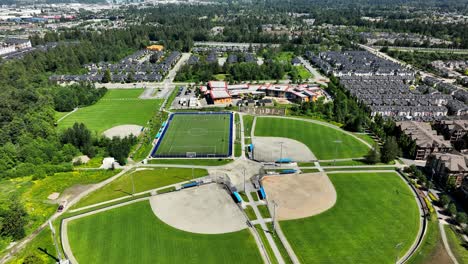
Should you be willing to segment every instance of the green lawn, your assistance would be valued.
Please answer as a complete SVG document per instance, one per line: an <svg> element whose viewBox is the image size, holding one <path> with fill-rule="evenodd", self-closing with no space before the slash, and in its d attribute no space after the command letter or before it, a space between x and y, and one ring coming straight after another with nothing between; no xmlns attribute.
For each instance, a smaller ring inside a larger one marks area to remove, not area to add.
<svg viewBox="0 0 468 264"><path fill-rule="evenodd" d="M447 226L444 226L447 237L448 242L452 251L459 263L468 263L468 249L464 246L462 241L460 235L455 232L450 226L446 225Z"/></svg>
<svg viewBox="0 0 468 264"><path fill-rule="evenodd" d="M334 207L319 215L297 220L283 221L280 224L288 240L302 263L394 263L397 253L395 247L398 243L402 243L400 257L404 254L415 240L419 226L419 213L415 199L409 188L403 180L394 173L362 173L356 174L347 173L343 174L330 174L329 176L337 192L337 202Z"/></svg>
<svg viewBox="0 0 468 264"><path fill-rule="evenodd" d="M337 158L353 158L365 156L368 152L369 148L361 142L353 137L339 130L322 125L299 120L265 117L259 117L257 119L255 131L255 136L274 137L283 137L297 140L307 145L317 158L320 159L325 160ZM335 141L340 139L341 143L335 143Z"/></svg>
<svg viewBox="0 0 468 264"><path fill-rule="evenodd" d="M299 75L303 81L304 80L314 77L313 76L304 66L300 65L298 66L294 66L297 68Z"/></svg>
<svg viewBox="0 0 468 264"><path fill-rule="evenodd" d="M262 241L266 251L270 260L273 264L277 264L278 262L270 245L267 239L264 231L262 227L258 224L254 226Z"/></svg>
<svg viewBox="0 0 468 264"><path fill-rule="evenodd" d="M221 166L233 162L233 160L231 159L152 159L147 161L150 164L178 164L189 165L210 166Z"/></svg>
<svg viewBox="0 0 468 264"><path fill-rule="evenodd" d="M250 137L251 136L251 132L253 123L254 117L250 115L244 115L242 116L243 120L244 130L244 134L246 137Z"/></svg>
<svg viewBox="0 0 468 264"><path fill-rule="evenodd" d="M439 229L437 216L434 214L432 217L428 218L428 224L426 234L423 241L421 245L418 249L408 261L408 263L413 264L417 264L430 263L431 259L438 253L437 250L441 250L445 251Z"/></svg>
<svg viewBox="0 0 468 264"><path fill-rule="evenodd" d="M176 229L164 223L155 216L148 202L144 201L71 221L68 226L69 241L73 252L79 263L117 263L121 264L132 263L262 263L261 257L253 238L247 230L218 235L207 235L191 233Z"/></svg>
<svg viewBox="0 0 468 264"><path fill-rule="evenodd" d="M292 52L279 52L275 58L278 61L287 62L285 63L290 63L294 55L294 53Z"/></svg>
<svg viewBox="0 0 468 264"><path fill-rule="evenodd" d="M257 218L253 209L252 206L249 205L248 204L244 210L247 216L250 221L256 220Z"/></svg>
<svg viewBox="0 0 468 264"><path fill-rule="evenodd" d="M55 115L55 119L58 120L70 112L57 112L56 110Z"/></svg>
<svg viewBox="0 0 468 264"><path fill-rule="evenodd" d="M143 91L143 89L121 89L119 90L109 90L103 98L93 105L81 108L79 110L63 119L57 126L61 129L72 126L76 122L84 123L90 130L100 133L115 126L127 124L131 124L145 126L147 122L163 102L159 99L142 100L137 98Z"/></svg>
<svg viewBox="0 0 468 264"><path fill-rule="evenodd" d="M214 77L213 78L216 80L220 81L224 81L229 74L217 74L212 76Z"/></svg>
<svg viewBox="0 0 468 264"><path fill-rule="evenodd" d="M271 218L271 216L269 211L267 205L258 205L257 207L260 212L261 215L263 219Z"/></svg>
<svg viewBox="0 0 468 264"><path fill-rule="evenodd" d="M135 193L146 191L185 181L190 181L192 178L192 169L180 168L153 168L145 170L141 170L128 173L122 176L103 187L85 197L73 207L77 208L102 202L129 195L131 195L133 190L132 181L132 175L135 187ZM196 178L208 175L207 171L203 169L193 169L195 179Z"/></svg>
<svg viewBox="0 0 468 264"><path fill-rule="evenodd" d="M232 116L226 113L214 114L205 114L182 113L178 114L174 114L169 122L164 136L160 139L161 141L153 157L163 157L178 156L185 157L188 152L194 152L198 155L229 155L230 135L230 124Z"/></svg>

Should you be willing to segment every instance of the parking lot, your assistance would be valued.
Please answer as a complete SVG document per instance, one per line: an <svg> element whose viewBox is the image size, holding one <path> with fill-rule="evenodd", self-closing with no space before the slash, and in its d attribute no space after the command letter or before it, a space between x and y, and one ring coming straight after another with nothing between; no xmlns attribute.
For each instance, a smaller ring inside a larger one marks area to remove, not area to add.
<svg viewBox="0 0 468 264"><path fill-rule="evenodd" d="M187 86L179 86L175 88L179 90L175 99L172 104L171 109L190 109L197 108L201 107L201 104L196 95L194 87L190 88Z"/></svg>

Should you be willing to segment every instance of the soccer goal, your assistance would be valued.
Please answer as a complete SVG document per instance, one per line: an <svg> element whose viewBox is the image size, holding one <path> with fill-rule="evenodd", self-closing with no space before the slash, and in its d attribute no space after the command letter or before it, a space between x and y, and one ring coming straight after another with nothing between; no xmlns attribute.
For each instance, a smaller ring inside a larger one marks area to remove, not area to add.
<svg viewBox="0 0 468 264"><path fill-rule="evenodd" d="M186 152L186 157L189 158L195 158L196 156L196 152Z"/></svg>

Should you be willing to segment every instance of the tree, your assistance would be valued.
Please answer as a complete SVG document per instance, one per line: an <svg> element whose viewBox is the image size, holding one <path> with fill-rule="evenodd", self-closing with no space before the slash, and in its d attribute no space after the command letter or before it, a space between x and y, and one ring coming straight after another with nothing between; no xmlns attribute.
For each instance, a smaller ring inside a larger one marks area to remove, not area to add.
<svg viewBox="0 0 468 264"><path fill-rule="evenodd" d="M377 144L376 146L375 144L374 148L370 149L368 153L365 158L367 163L372 164L378 163L380 160L380 155Z"/></svg>
<svg viewBox="0 0 468 264"><path fill-rule="evenodd" d="M107 70L105 71L102 79L102 83L109 83L111 80L111 73L109 69L105 69Z"/></svg>
<svg viewBox="0 0 468 264"><path fill-rule="evenodd" d="M25 231L24 227L27 222L27 214L23 206L17 197L13 197L11 200L7 210L2 215L3 219L3 223L0 232L1 237L10 237L16 240L22 239L25 235Z"/></svg>
<svg viewBox="0 0 468 264"><path fill-rule="evenodd" d="M466 213L462 212L461 212L456 215L456 220L459 224L463 224L467 223L468 219L468 217Z"/></svg>
<svg viewBox="0 0 468 264"><path fill-rule="evenodd" d="M382 149L381 161L384 163L388 163L393 160L397 158L398 155L400 155L401 151L396 141L395 137L388 137L383 146Z"/></svg>
<svg viewBox="0 0 468 264"><path fill-rule="evenodd" d="M455 204L454 203L450 203L447 209L448 213L452 216L455 216L457 213L457 209Z"/></svg>
<svg viewBox="0 0 468 264"><path fill-rule="evenodd" d="M450 202L450 197L449 199L448 195L444 194L442 195L441 195L439 200L440 204L443 208L446 208L447 206Z"/></svg>

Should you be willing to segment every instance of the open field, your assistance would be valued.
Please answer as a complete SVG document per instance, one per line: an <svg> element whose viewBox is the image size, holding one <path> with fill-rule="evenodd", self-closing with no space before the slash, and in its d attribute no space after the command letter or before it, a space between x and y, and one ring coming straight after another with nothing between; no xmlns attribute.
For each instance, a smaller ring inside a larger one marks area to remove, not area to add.
<svg viewBox="0 0 468 264"><path fill-rule="evenodd" d="M250 137L253 123L254 117L250 115L242 115L244 127L244 133L245 137Z"/></svg>
<svg viewBox="0 0 468 264"><path fill-rule="evenodd" d="M255 130L255 136L268 137L281 137L290 138L304 143L318 159L324 160L338 158L352 158L361 157L367 154L368 150L368 147L353 137L338 130L325 126L304 121L280 118L261 117L257 119ZM340 139L341 143L335 143L335 141Z"/></svg>
<svg viewBox="0 0 468 264"><path fill-rule="evenodd" d="M132 194L133 189L132 182L132 175L135 186L135 192L137 193L185 181L190 181L192 178L192 169L178 168L151 168L153 169L135 171L124 175L115 180L109 184L99 189L80 200L74 207L77 208L125 196ZM203 169L194 169L193 172L195 178L208 175L207 171Z"/></svg>
<svg viewBox="0 0 468 264"><path fill-rule="evenodd" d="M231 155L231 137L232 115L224 113L205 114L203 113L178 113L171 116L166 129L156 146L152 157L186 157L188 152L194 152L198 156L226 156Z"/></svg>
<svg viewBox="0 0 468 264"><path fill-rule="evenodd" d="M468 252L467 248L464 247L460 235L455 232L450 226L446 225L447 226L444 226L450 248L455 256L455 257L459 263L468 263Z"/></svg>
<svg viewBox="0 0 468 264"><path fill-rule="evenodd" d="M138 97L143 91L143 89L122 89L120 90L109 90L103 98L99 100L96 104L78 109L79 110L63 119L58 125L59 128L66 128L71 126L76 122L84 123L90 130L100 133L115 126L128 124L145 126L147 122L162 103L162 100L158 99L138 99ZM59 116L60 114L55 115Z"/></svg>
<svg viewBox="0 0 468 264"><path fill-rule="evenodd" d="M345 173L343 174L330 174L329 176L337 192L337 201L334 207L318 215L302 219L280 222L282 228L301 263L394 263L397 255L401 256L407 251L414 241L418 232L419 224L419 213L415 199L409 188L403 180L394 173ZM398 243L403 243L399 252L395 247Z"/></svg>
<svg viewBox="0 0 468 264"><path fill-rule="evenodd" d="M144 201L68 222L68 230L70 243L74 255L80 263L183 263L262 263L261 257L253 238L247 229L237 232L215 235L207 235L190 233L173 228L164 223L155 216L148 201Z"/></svg>

